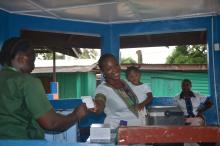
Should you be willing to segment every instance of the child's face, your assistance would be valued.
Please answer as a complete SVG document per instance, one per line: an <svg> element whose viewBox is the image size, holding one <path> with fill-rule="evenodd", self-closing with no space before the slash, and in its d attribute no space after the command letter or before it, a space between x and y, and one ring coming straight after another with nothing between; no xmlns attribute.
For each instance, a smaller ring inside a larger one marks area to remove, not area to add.
<svg viewBox="0 0 220 146"><path fill-rule="evenodd" d="M139 85L140 83L140 73L139 72L131 71L129 72L131 73L129 73L127 78L129 82L130 81L132 84L136 85Z"/></svg>

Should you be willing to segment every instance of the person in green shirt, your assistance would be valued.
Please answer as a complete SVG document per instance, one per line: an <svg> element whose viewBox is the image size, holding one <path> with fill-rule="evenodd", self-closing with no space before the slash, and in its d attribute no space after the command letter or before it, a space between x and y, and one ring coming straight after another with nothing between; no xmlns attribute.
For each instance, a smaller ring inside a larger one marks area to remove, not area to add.
<svg viewBox="0 0 220 146"><path fill-rule="evenodd" d="M48 100L40 80L34 77L30 74L34 68L35 54L30 42L21 38L14 37L9 39L4 43L0 53L0 64L4 65L0 73L0 139L44 139L44 131L49 130L61 132L66 130L86 115L88 110L85 104L80 105L71 113L67 115L63 115L56 113Z"/></svg>

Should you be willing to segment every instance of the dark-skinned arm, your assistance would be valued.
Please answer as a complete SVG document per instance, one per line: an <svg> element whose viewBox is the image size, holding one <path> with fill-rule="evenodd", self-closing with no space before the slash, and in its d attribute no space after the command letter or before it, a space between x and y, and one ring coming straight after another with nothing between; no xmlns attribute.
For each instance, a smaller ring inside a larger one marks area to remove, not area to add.
<svg viewBox="0 0 220 146"><path fill-rule="evenodd" d="M146 105L150 104L153 98L153 96L152 92L148 92L147 94L147 98L142 102L139 104L138 105L138 110L140 110L144 109Z"/></svg>
<svg viewBox="0 0 220 146"><path fill-rule="evenodd" d="M66 130L73 125L79 120L84 117L87 113L87 109L85 104L81 104L80 106L76 108L73 112L67 115L64 115L57 113L52 109L47 112L43 115L37 119L37 121L42 128L46 130L49 130L61 132Z"/></svg>
<svg viewBox="0 0 220 146"><path fill-rule="evenodd" d="M203 115L203 114L207 109L211 108L212 104L212 102L208 97L207 99L203 105L197 110L198 112L197 116L199 116Z"/></svg>

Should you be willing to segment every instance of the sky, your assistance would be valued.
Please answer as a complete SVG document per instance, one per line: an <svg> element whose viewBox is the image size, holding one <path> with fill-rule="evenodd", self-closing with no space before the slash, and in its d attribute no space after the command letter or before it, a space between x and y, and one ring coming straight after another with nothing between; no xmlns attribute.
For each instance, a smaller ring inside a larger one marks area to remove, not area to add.
<svg viewBox="0 0 220 146"><path fill-rule="evenodd" d="M142 54L143 63L146 64L164 64L166 62L166 58L170 55L171 55L173 51L175 48L175 46L171 46L167 47L155 47L139 48L122 49L120 50L121 54L121 58L125 58L130 57L136 61L137 63L137 56L136 52L137 50L141 50Z"/></svg>
<svg viewBox="0 0 220 146"><path fill-rule="evenodd" d="M166 62L166 58L172 53L175 48L174 46L170 46L168 47L155 47L139 48L121 49L120 48L120 52L121 58L126 58L130 57L136 61L137 62L138 58L136 52L137 50L141 50L142 51L142 55L143 63L146 64L163 64ZM64 60L56 60L56 66L65 66L84 65L91 65L97 62L100 56L100 49L98 50L96 50L98 54L96 60L86 59L79 59L71 57L66 57L66 59ZM44 60L36 58L35 65L37 67L42 67L53 66L53 61L51 60Z"/></svg>

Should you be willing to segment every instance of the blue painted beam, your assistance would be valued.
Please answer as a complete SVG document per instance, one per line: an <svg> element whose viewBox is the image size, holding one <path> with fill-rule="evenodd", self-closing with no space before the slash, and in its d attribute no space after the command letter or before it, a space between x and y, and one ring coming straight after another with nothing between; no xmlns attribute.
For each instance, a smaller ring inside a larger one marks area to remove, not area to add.
<svg viewBox="0 0 220 146"><path fill-rule="evenodd" d="M179 32L183 32L195 30L206 30L211 24L211 17L202 17L198 18L189 18L174 20L164 20L160 21L144 22L135 23L117 24L113 24L112 27L112 32L116 34L128 36L126 35L150 34L155 34L166 33Z"/></svg>
<svg viewBox="0 0 220 146"><path fill-rule="evenodd" d="M71 110L75 108L81 104L82 104L82 103L81 99L61 99L57 100L50 100L50 102L55 110ZM151 104L153 106L160 106L173 105L173 98L171 97L156 97L154 98L153 99L153 100Z"/></svg>

